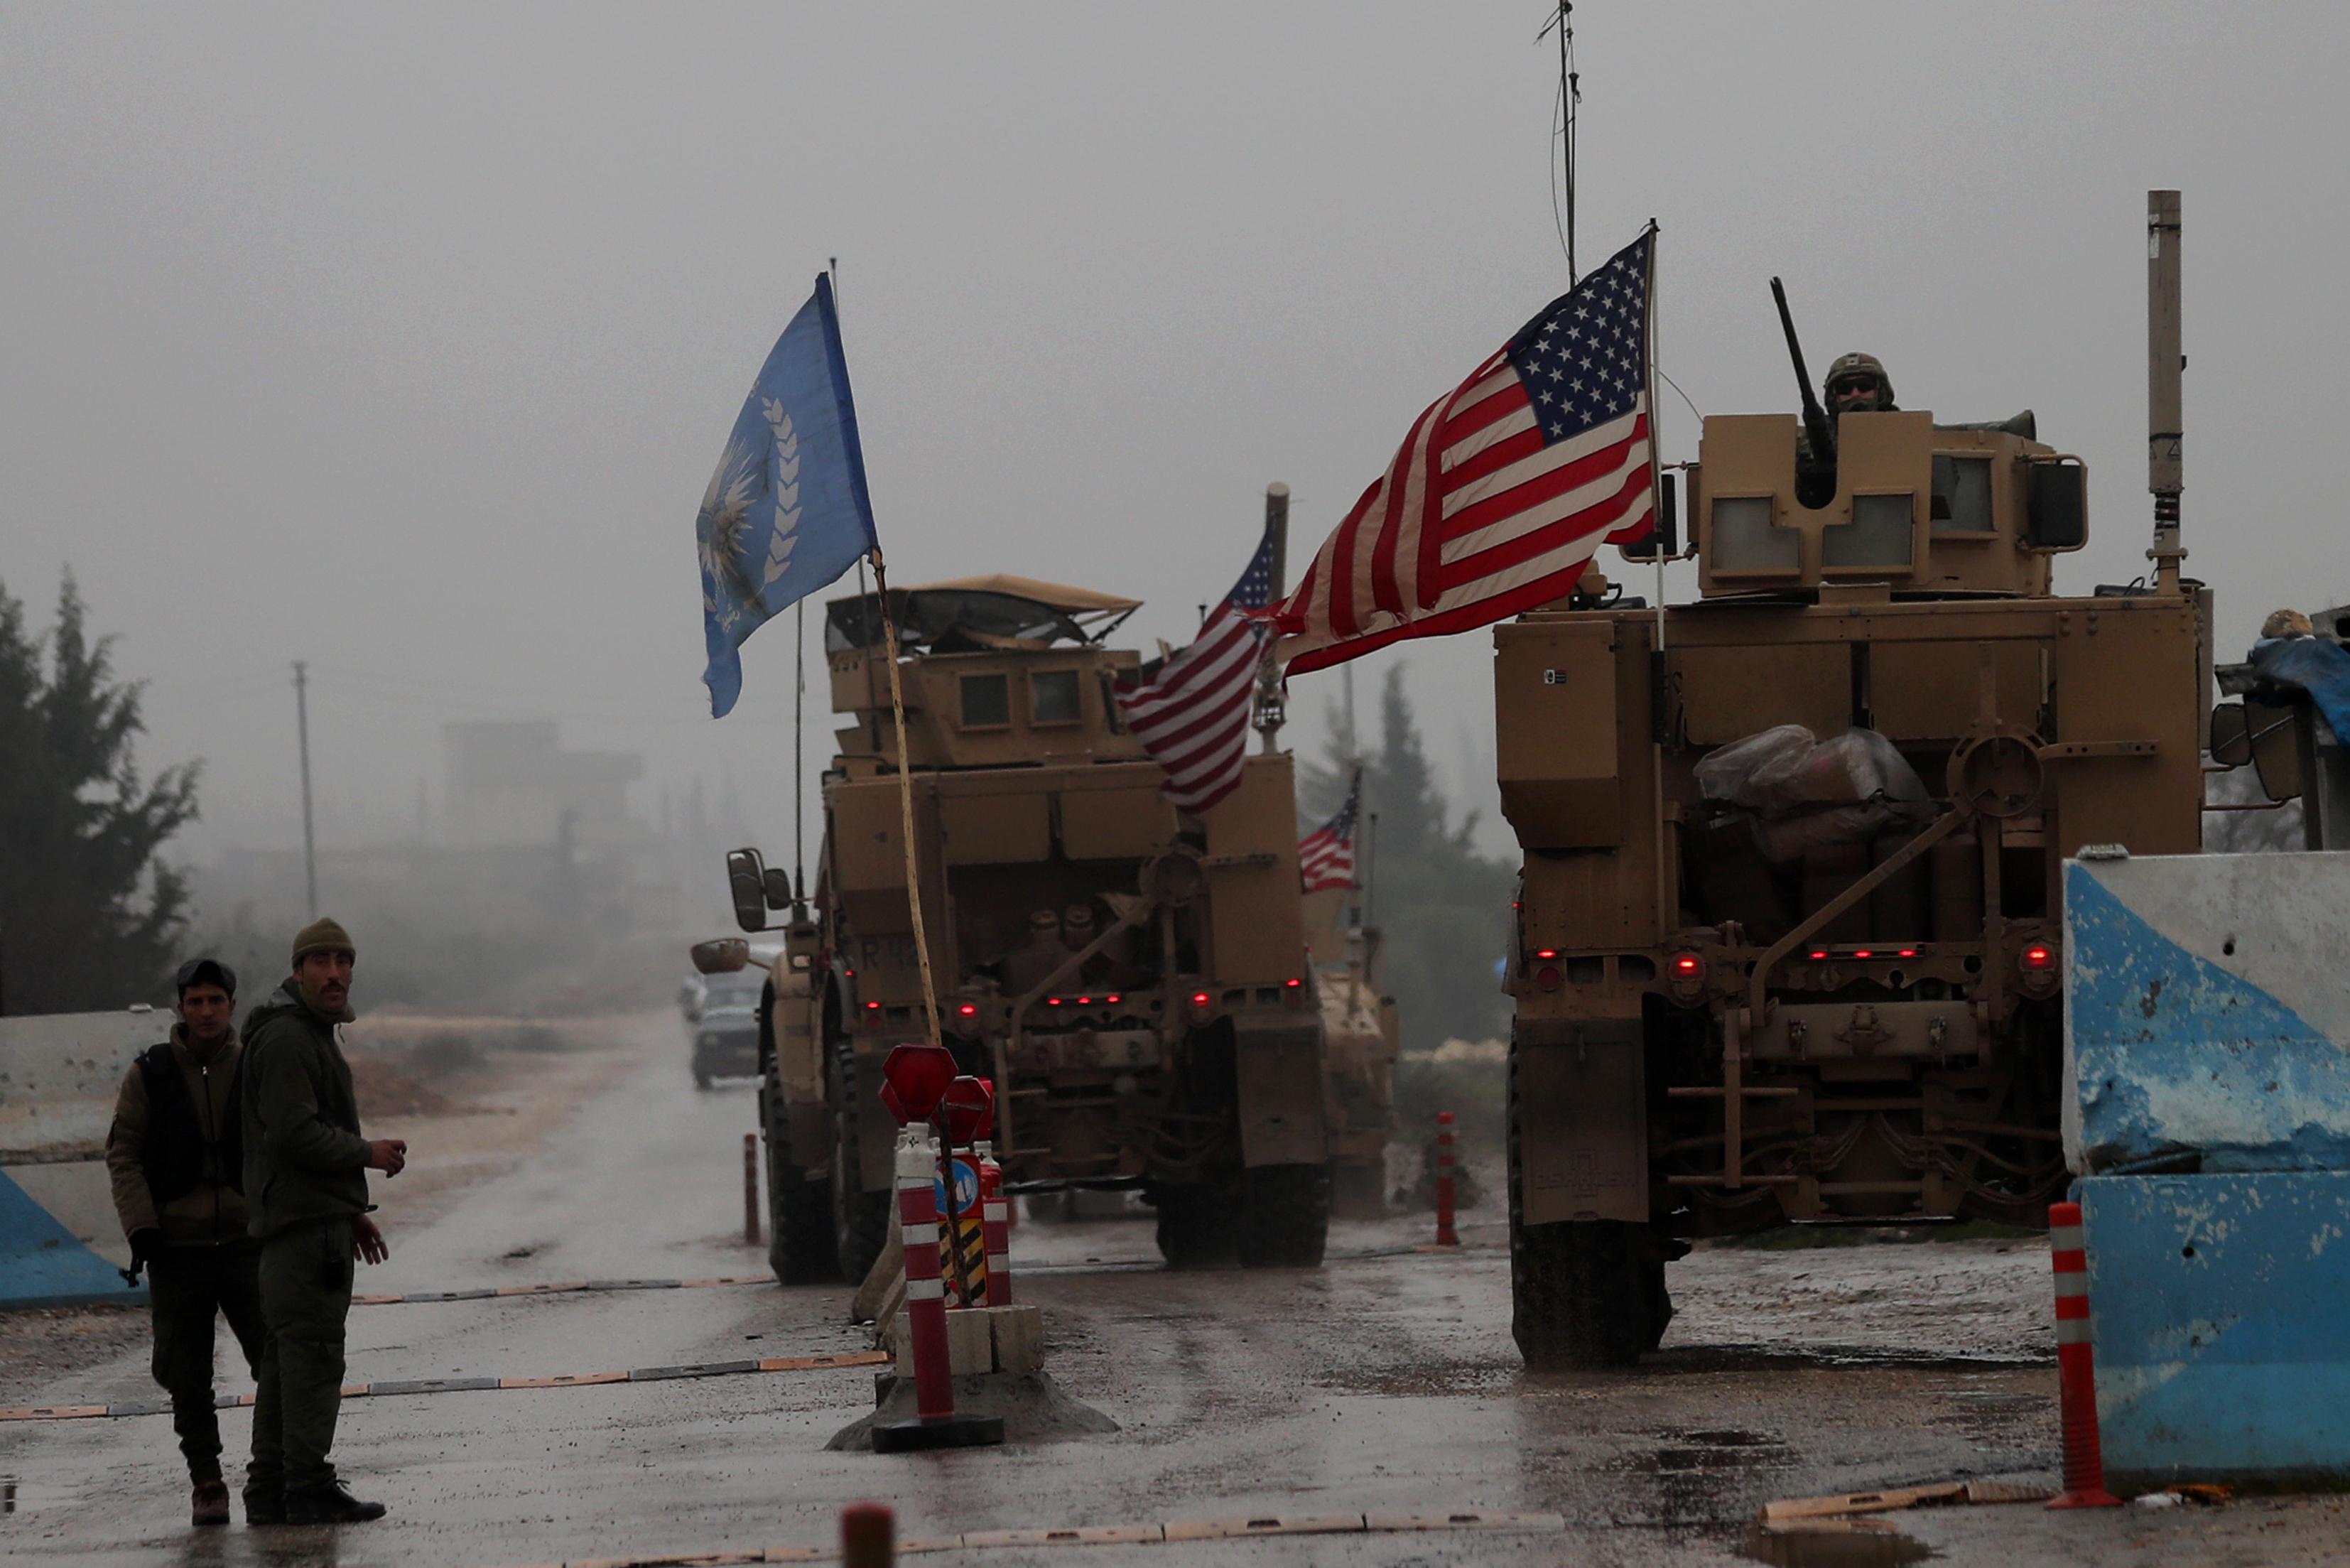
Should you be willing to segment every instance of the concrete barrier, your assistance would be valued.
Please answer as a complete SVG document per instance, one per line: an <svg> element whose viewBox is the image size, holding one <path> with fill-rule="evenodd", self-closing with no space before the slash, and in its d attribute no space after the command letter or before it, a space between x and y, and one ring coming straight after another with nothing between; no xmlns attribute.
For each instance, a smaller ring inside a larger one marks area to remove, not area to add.
<svg viewBox="0 0 2350 1568"><path fill-rule="evenodd" d="M2067 1152L2084 1216L2106 1472L2116 1490L2139 1490L2192 1479L2332 1485L2350 1478L2350 853L2085 859L2065 865Z"/></svg>
<svg viewBox="0 0 2350 1568"><path fill-rule="evenodd" d="M169 1012L138 1012L0 1017L0 1309L145 1301L145 1290L129 1291L116 1271L130 1260L113 1210L102 1153L117 1086L137 1052L165 1037L172 1022Z"/></svg>

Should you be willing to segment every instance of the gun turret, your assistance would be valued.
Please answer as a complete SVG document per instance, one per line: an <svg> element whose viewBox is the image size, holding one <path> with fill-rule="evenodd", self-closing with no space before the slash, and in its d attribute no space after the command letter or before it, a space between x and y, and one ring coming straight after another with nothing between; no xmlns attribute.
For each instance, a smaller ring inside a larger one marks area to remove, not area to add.
<svg viewBox="0 0 2350 1568"><path fill-rule="evenodd" d="M1806 460L1800 465L1798 497L1805 505L1818 506L1835 493L1835 429L1814 392L1781 278L1773 276L1770 284L1798 384L1803 421L1806 436Z"/></svg>

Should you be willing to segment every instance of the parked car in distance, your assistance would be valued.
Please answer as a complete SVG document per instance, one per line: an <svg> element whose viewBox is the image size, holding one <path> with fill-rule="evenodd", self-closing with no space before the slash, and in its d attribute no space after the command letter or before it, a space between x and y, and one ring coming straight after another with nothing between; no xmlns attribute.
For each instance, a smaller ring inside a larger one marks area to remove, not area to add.
<svg viewBox="0 0 2350 1568"><path fill-rule="evenodd" d="M691 1071L697 1088L709 1089L717 1078L755 1076L759 1071L757 1008L766 974L754 967L737 973L691 977L681 989L680 1000L691 1051Z"/></svg>

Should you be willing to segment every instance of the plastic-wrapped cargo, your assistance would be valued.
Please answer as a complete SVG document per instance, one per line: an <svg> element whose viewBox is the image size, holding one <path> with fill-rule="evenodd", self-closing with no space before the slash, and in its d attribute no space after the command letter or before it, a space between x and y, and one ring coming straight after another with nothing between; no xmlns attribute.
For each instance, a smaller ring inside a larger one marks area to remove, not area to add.
<svg viewBox="0 0 2350 1568"><path fill-rule="evenodd" d="M1696 764L1693 771L1705 797L1752 813L1759 849L1774 864L1788 864L1834 847L1863 843L1898 823L1921 821L1930 809L1930 798L1920 778L1891 742L1880 732L1858 728L1822 742L1803 725L1775 726L1718 748Z"/></svg>

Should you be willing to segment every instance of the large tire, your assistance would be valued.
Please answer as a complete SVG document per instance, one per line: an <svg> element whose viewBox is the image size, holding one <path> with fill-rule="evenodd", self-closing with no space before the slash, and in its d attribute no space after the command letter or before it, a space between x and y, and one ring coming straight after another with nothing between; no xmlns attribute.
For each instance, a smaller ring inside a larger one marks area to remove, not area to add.
<svg viewBox="0 0 2350 1568"><path fill-rule="evenodd" d="M1639 1253L1640 1226L1621 1221L1580 1221L1513 1228L1513 1334L1529 1369L1539 1371L1609 1369L1630 1366L1661 1337L1663 1324L1652 1322L1649 1286Z"/></svg>
<svg viewBox="0 0 2350 1568"><path fill-rule="evenodd" d="M887 1187L872 1193L862 1189L858 1137L865 1087L857 1070L851 1042L836 1041L829 1064L828 1086L836 1132L830 1192L837 1265L842 1277L852 1282L862 1282L885 1247L891 1220L894 1192Z"/></svg>
<svg viewBox="0 0 2350 1568"><path fill-rule="evenodd" d="M1201 1269L1230 1261L1233 1253L1232 1206L1222 1190L1211 1185L1188 1185L1157 1187L1151 1197L1157 1211L1156 1243L1169 1267L1175 1270Z"/></svg>
<svg viewBox="0 0 2350 1568"><path fill-rule="evenodd" d="M1631 1366L1661 1338L1665 1324L1654 1307L1664 1300L1662 1264L1651 1264L1644 1224L1600 1220L1528 1225L1523 1218L1522 1144L1513 1046L1510 1061L1508 1122L1508 1202L1512 1256L1513 1335L1530 1371L1602 1370Z"/></svg>
<svg viewBox="0 0 2350 1568"><path fill-rule="evenodd" d="M1330 1209L1330 1188L1326 1165L1278 1165L1254 1168L1245 1171L1237 1233L1237 1252L1243 1267L1318 1267L1324 1260Z"/></svg>
<svg viewBox="0 0 2350 1568"><path fill-rule="evenodd" d="M794 1286L832 1282L838 1278L837 1245L831 1210L829 1179L812 1179L804 1173L791 1146L789 1119L785 1108L777 1067L772 1056L766 1064L759 1099L765 1147L771 1268L780 1285Z"/></svg>

